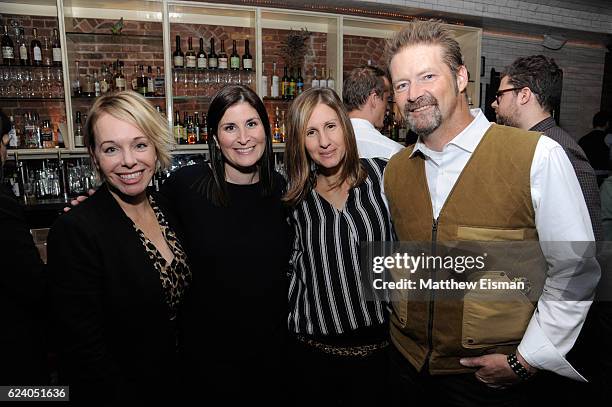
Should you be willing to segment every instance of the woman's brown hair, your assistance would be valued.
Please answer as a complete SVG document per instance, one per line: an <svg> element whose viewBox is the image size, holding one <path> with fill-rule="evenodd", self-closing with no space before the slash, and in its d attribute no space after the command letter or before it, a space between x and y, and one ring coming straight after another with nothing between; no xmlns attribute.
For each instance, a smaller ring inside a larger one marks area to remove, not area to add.
<svg viewBox="0 0 612 407"><path fill-rule="evenodd" d="M340 176L332 188L340 187L347 179L353 188L358 185L366 178L366 173L359 160L357 145L352 125L341 100L333 90L328 88L311 88L297 97L291 105L288 115L287 140L285 152L285 160L288 182L287 191L283 200L291 206L299 205L316 185L316 166L307 153L305 146L305 140L308 123L314 110L318 104L324 104L331 108L337 115L339 119L339 125L343 132L345 143L345 155L341 163Z"/></svg>

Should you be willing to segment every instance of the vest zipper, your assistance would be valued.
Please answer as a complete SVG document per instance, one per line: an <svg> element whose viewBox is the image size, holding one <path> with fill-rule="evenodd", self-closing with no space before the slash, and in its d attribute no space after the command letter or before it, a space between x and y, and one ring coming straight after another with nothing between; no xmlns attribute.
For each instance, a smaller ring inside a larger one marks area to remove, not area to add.
<svg viewBox="0 0 612 407"><path fill-rule="evenodd" d="M428 322L428 352L426 356L426 362L429 366L429 360L431 356L433 349L433 330L434 312L435 290L430 290L430 295L428 307L428 313L429 317ZM431 255L436 257L438 223L439 218L433 218L432 223L432 238ZM436 270L430 270L430 278L434 279Z"/></svg>

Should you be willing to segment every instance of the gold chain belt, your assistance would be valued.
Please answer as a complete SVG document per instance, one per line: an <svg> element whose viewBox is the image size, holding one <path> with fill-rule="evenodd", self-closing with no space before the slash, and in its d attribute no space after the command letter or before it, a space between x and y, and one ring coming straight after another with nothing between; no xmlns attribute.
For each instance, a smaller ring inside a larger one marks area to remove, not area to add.
<svg viewBox="0 0 612 407"><path fill-rule="evenodd" d="M345 357L366 357L371 355L376 352L389 346L389 342L385 340L380 343L356 346L338 346L322 343L306 337L302 335L297 335L296 337L299 342L307 346L329 355Z"/></svg>

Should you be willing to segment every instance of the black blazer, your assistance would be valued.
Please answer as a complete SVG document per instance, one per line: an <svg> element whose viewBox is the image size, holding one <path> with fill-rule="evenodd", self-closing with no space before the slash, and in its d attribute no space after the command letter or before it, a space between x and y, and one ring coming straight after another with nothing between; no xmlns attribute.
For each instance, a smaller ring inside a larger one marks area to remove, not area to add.
<svg viewBox="0 0 612 407"><path fill-rule="evenodd" d="M120 401L159 402L174 396L177 357L175 326L169 319L169 310L164 298L159 275L144 249L130 220L104 184L94 195L55 222L48 237L48 259L51 297L53 305L52 328L58 343L60 360L60 382L70 385L71 400L94 404L115 405ZM154 196L172 228L176 231L176 224L160 196Z"/></svg>
<svg viewBox="0 0 612 407"><path fill-rule="evenodd" d="M2 324L0 331L0 385L38 385L47 383L45 362L46 356L43 337L44 329L44 306L43 302L44 284L43 264L35 246L24 216L23 211L11 190L0 185L0 320Z"/></svg>

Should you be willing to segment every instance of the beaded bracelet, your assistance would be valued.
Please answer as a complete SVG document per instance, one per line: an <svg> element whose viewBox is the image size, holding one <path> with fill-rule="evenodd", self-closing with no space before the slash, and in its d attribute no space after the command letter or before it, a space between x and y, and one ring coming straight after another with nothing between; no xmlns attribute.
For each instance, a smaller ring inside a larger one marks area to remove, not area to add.
<svg viewBox="0 0 612 407"><path fill-rule="evenodd" d="M531 377L531 373L519 362L517 358L516 353L512 353L507 355L507 359L508 363L515 374L522 380L527 380Z"/></svg>

